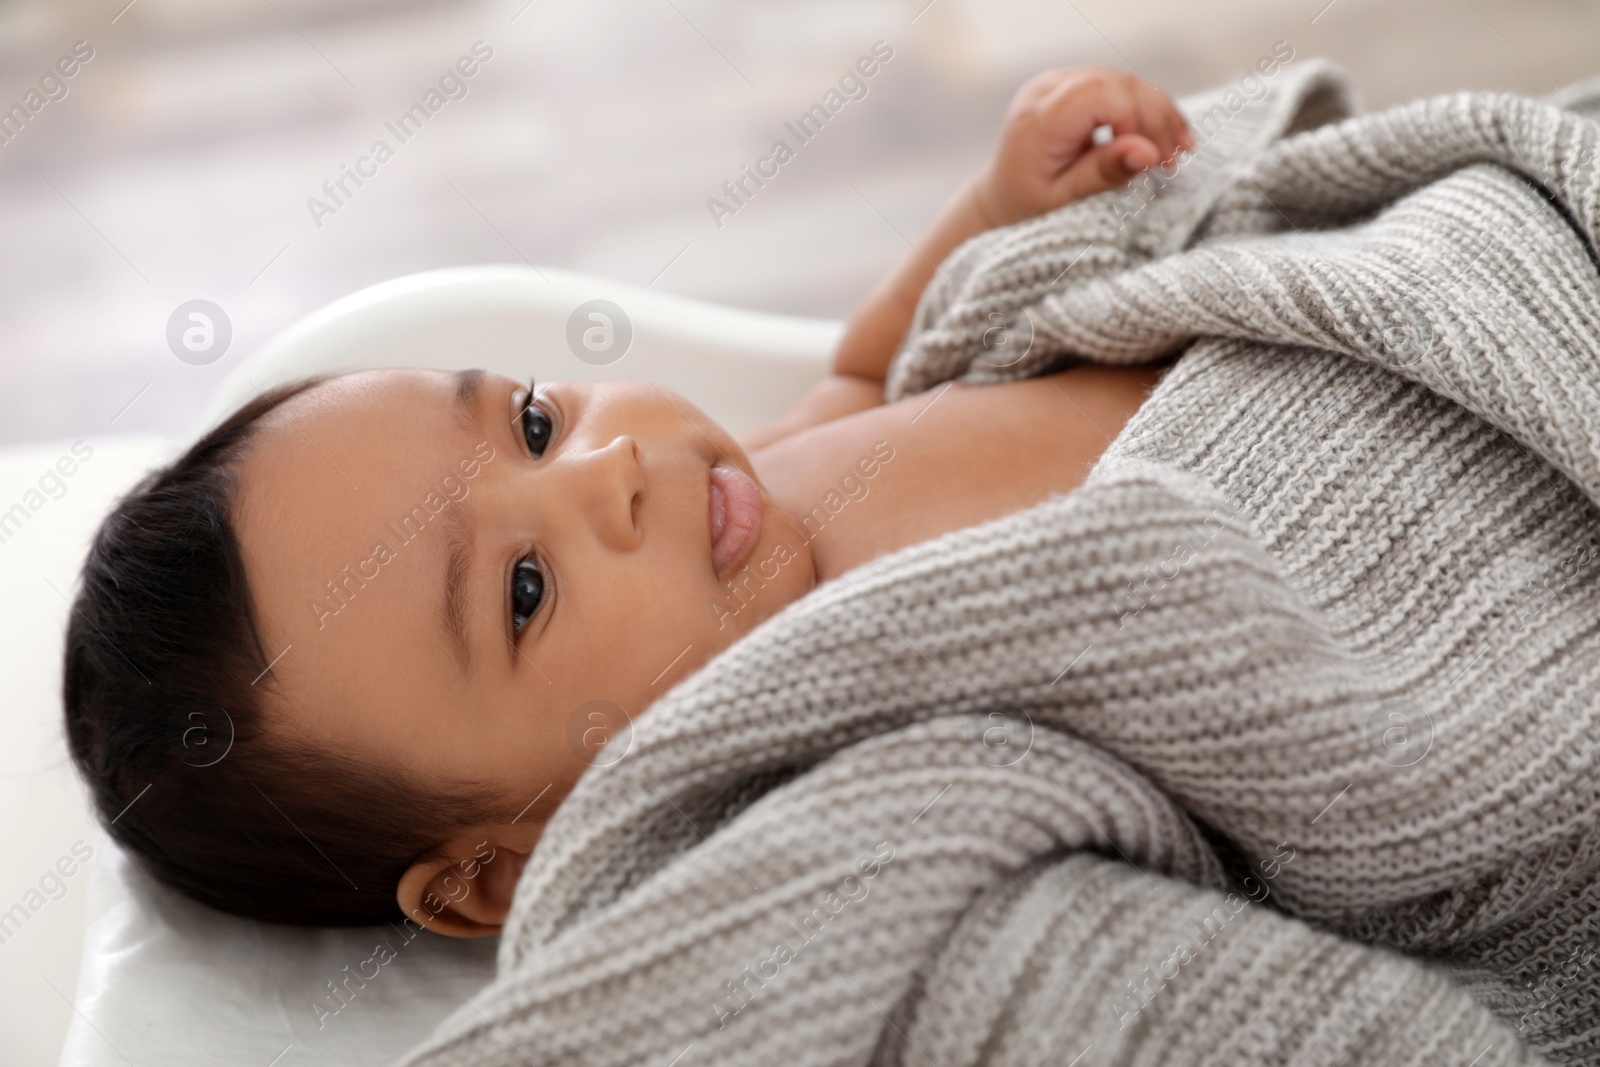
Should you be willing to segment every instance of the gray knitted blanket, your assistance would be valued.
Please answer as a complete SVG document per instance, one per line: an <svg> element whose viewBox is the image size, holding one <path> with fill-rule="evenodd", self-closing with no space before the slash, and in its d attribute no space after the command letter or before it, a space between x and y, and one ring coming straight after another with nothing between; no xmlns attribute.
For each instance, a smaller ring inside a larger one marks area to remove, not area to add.
<svg viewBox="0 0 1600 1067"><path fill-rule="evenodd" d="M1576 89L1545 101L1469 92L1357 117L1346 82L1331 66L1305 62L1283 69L1256 100L1229 87L1181 102L1203 146L1177 170L972 240L945 261L890 372L891 399L966 380L1032 375L1077 357L1119 363L1184 353L1077 492L877 559L805 596L673 689L636 722L627 757L586 774L550 824L520 883L492 984L443 1023L407 1064L881 1064L1600 1064L1600 567L1600 283L1594 252L1600 208L1596 95Z"/></svg>

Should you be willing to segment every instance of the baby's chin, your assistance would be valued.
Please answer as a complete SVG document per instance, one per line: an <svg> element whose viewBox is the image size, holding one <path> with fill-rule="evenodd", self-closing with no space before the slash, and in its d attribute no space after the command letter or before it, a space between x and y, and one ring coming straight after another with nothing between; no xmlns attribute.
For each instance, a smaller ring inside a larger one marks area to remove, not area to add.
<svg viewBox="0 0 1600 1067"><path fill-rule="evenodd" d="M761 530L757 540L727 574L714 578L713 611L719 647L725 647L812 590L817 583L815 560L798 524L760 484Z"/></svg>
<svg viewBox="0 0 1600 1067"><path fill-rule="evenodd" d="M804 581L794 582L792 589L787 581L784 586L793 593L785 603L798 598L813 589L817 583L814 555L802 532L803 527L759 482L764 507L763 520L765 528L774 532L773 544L767 550L768 557L782 556L778 546L785 546L794 556L781 564L781 571L802 576ZM757 551L764 547L758 544Z"/></svg>

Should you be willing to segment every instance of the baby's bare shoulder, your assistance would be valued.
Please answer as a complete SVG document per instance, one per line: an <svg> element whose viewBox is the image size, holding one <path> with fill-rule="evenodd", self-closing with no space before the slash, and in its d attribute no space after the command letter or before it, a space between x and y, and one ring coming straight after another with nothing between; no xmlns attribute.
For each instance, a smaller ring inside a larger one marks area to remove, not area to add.
<svg viewBox="0 0 1600 1067"><path fill-rule="evenodd" d="M1014 511L1076 487L1158 380L1161 368L1080 366L1055 374L1011 382L978 385L953 382L901 400L856 412L787 437L751 455L759 476L777 501L815 540L811 542L820 578L831 576L879 554Z"/></svg>

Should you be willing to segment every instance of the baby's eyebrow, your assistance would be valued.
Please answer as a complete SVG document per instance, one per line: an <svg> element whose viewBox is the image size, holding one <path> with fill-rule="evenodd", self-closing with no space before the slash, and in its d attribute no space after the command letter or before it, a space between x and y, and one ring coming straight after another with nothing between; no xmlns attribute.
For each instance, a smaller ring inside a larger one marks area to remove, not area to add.
<svg viewBox="0 0 1600 1067"><path fill-rule="evenodd" d="M467 598L465 590L470 579L471 544L474 528L474 515L465 498L453 503L445 521L447 551L441 612L446 631L456 651L462 672L468 673L470 666L470 646L467 636L465 613Z"/></svg>
<svg viewBox="0 0 1600 1067"><path fill-rule="evenodd" d="M474 526L474 515L464 496L454 503L446 519L447 549L441 614L447 632L455 648L462 672L467 673L470 667L470 646L467 636L465 611L468 600L465 590L470 579L470 548ZM457 423L470 434L478 424L478 403L485 374L481 369L466 369L456 372L452 406Z"/></svg>
<svg viewBox="0 0 1600 1067"><path fill-rule="evenodd" d="M477 427L478 402L481 385L485 377L485 372L480 369L465 369L455 373L455 390L452 403L457 423L467 432L472 432Z"/></svg>

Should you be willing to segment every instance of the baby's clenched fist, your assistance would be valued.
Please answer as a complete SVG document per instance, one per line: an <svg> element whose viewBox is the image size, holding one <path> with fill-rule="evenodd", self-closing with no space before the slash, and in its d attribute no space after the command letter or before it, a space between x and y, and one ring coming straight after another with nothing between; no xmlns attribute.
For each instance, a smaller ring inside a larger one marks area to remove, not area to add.
<svg viewBox="0 0 1600 1067"><path fill-rule="evenodd" d="M1108 68L1050 70L1034 77L1021 87L1010 104L993 157L971 186L976 206L991 227L1012 224L1122 184L1137 173L1195 147L1196 140L1175 104L1162 90L1132 74ZM1103 144L1094 143L1094 130L1109 125L1112 136Z"/></svg>

